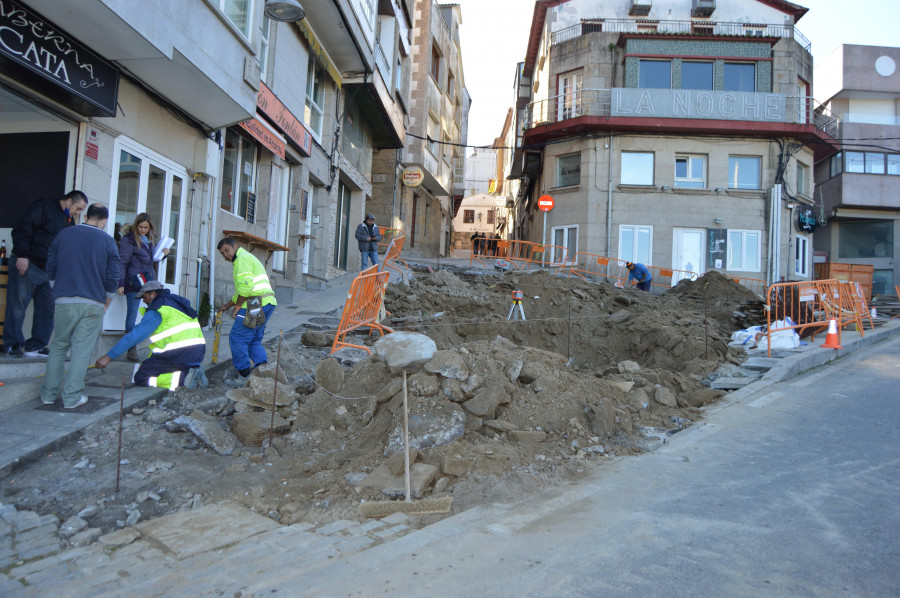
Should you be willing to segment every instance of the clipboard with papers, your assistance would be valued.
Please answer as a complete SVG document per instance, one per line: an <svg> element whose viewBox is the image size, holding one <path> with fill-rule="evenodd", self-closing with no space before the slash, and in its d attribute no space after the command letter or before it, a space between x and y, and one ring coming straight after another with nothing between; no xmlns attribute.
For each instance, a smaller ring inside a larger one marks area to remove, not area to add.
<svg viewBox="0 0 900 598"><path fill-rule="evenodd" d="M154 262L160 261L166 258L166 254L163 254L164 250L171 248L174 244L174 239L170 237L165 239L158 244L155 252L153 258Z"/></svg>

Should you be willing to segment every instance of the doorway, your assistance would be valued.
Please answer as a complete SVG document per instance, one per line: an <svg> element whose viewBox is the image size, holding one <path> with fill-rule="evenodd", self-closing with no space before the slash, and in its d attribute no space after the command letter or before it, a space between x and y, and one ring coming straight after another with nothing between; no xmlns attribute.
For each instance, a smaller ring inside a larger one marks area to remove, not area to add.
<svg viewBox="0 0 900 598"><path fill-rule="evenodd" d="M549 258L552 265L564 265L574 263L575 256L577 251L578 225L568 225L570 226L554 227L551 230L551 237L552 241L551 245ZM565 251L558 249L563 247Z"/></svg>
<svg viewBox="0 0 900 598"><path fill-rule="evenodd" d="M682 272L673 272L672 283L673 287L681 279L689 277L690 271L700 277L705 271L705 245L706 229L673 228L673 268Z"/></svg>
<svg viewBox="0 0 900 598"><path fill-rule="evenodd" d="M348 243L350 223L351 199L350 189L343 183L339 183L338 202L336 218L335 239L335 251L334 266L346 270L348 257Z"/></svg>

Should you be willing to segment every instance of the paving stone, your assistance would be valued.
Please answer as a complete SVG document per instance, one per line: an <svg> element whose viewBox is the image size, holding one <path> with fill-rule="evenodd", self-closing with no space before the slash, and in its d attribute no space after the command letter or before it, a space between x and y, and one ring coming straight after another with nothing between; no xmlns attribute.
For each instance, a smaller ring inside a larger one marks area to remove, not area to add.
<svg viewBox="0 0 900 598"><path fill-rule="evenodd" d="M55 566L39 571L34 572L28 575L24 576L24 580L29 586L56 585L76 580L81 578L81 574L79 571L70 569L66 563L57 563Z"/></svg>
<svg viewBox="0 0 900 598"><path fill-rule="evenodd" d="M0 504L0 519L5 521L17 512L17 508L11 504Z"/></svg>
<svg viewBox="0 0 900 598"><path fill-rule="evenodd" d="M358 552L375 543L374 540L366 536L359 536L337 544L335 548L344 554Z"/></svg>
<svg viewBox="0 0 900 598"><path fill-rule="evenodd" d="M17 545L37 538L50 537L56 537L58 529L57 526L50 524L30 529L25 532L16 534L15 539Z"/></svg>
<svg viewBox="0 0 900 598"><path fill-rule="evenodd" d="M390 525L407 524L411 521L408 515L402 512L398 511L388 516L381 518L380 521L385 524Z"/></svg>
<svg viewBox="0 0 900 598"><path fill-rule="evenodd" d="M400 524L395 526L380 530L374 532L374 535L386 541L399 536L401 534L411 529L409 526Z"/></svg>
<svg viewBox="0 0 900 598"><path fill-rule="evenodd" d="M722 377L715 380L710 384L710 388L716 390L729 390L740 389L754 381L755 380L749 378L729 377Z"/></svg>
<svg viewBox="0 0 900 598"><path fill-rule="evenodd" d="M16 548L20 559L25 560L29 560L46 556L60 551L62 547L60 540L54 536L47 538L37 538L21 544L17 543Z"/></svg>
<svg viewBox="0 0 900 598"><path fill-rule="evenodd" d="M25 590L25 588L22 583L17 580L9 578L9 577L0 573L0 596L16 596Z"/></svg>
<svg viewBox="0 0 900 598"><path fill-rule="evenodd" d="M61 537L66 538L73 536L88 527L88 523L82 517L74 516L68 519L60 525L58 533Z"/></svg>
<svg viewBox="0 0 900 598"><path fill-rule="evenodd" d="M10 535L12 529L11 525L5 521L0 520L0 536Z"/></svg>
<svg viewBox="0 0 900 598"><path fill-rule="evenodd" d="M0 569L5 569L11 566L18 561L18 556L16 552L12 552L7 554L0 554ZM4 595L0 591L0 596Z"/></svg>
<svg viewBox="0 0 900 598"><path fill-rule="evenodd" d="M774 367L781 361L775 358L751 357L741 364L741 367L753 370L762 371L766 371Z"/></svg>
<svg viewBox="0 0 900 598"><path fill-rule="evenodd" d="M80 547L89 545L98 539L102 532L100 528L89 528L72 536L69 540L69 544L72 546Z"/></svg>
<svg viewBox="0 0 900 598"><path fill-rule="evenodd" d="M19 511L17 515L11 522L15 530L19 533L35 528L51 524L58 526L59 520L56 516L51 514L40 516L31 511Z"/></svg>
<svg viewBox="0 0 900 598"><path fill-rule="evenodd" d="M353 535L362 534L382 528L385 524L378 520L370 520L364 523L345 530L345 533Z"/></svg>
<svg viewBox="0 0 900 598"><path fill-rule="evenodd" d="M98 541L102 544L109 547L121 547L132 543L141 537L141 532L136 529L128 527L99 537Z"/></svg>
<svg viewBox="0 0 900 598"><path fill-rule="evenodd" d="M60 560L55 556L51 556L49 557L30 562L15 568L10 571L10 576L16 579L24 577L38 571L60 564Z"/></svg>
<svg viewBox="0 0 900 598"><path fill-rule="evenodd" d="M344 530L357 525L358 522L346 520L338 520L322 527L316 530L318 534L325 535L330 535Z"/></svg>

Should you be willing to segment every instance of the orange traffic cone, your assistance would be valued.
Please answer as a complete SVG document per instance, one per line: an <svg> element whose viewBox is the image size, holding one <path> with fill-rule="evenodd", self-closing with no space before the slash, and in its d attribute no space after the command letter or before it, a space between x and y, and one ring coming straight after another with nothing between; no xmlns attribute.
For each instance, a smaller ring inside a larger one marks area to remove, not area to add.
<svg viewBox="0 0 900 598"><path fill-rule="evenodd" d="M828 330L826 337L825 343L823 343L822 348L835 349L843 349L843 347L838 344L838 336L836 323L834 319L830 319Z"/></svg>

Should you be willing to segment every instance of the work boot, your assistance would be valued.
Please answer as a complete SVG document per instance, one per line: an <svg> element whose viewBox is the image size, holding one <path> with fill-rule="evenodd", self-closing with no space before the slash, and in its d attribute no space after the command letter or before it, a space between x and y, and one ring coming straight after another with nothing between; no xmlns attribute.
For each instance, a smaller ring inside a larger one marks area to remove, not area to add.
<svg viewBox="0 0 900 598"><path fill-rule="evenodd" d="M250 377L248 374L247 376L241 375L238 371L232 376L224 378L224 383L228 386L234 388L240 388L245 386Z"/></svg>
<svg viewBox="0 0 900 598"><path fill-rule="evenodd" d="M140 360L136 347L130 347L127 352L127 360L134 362L139 362Z"/></svg>

